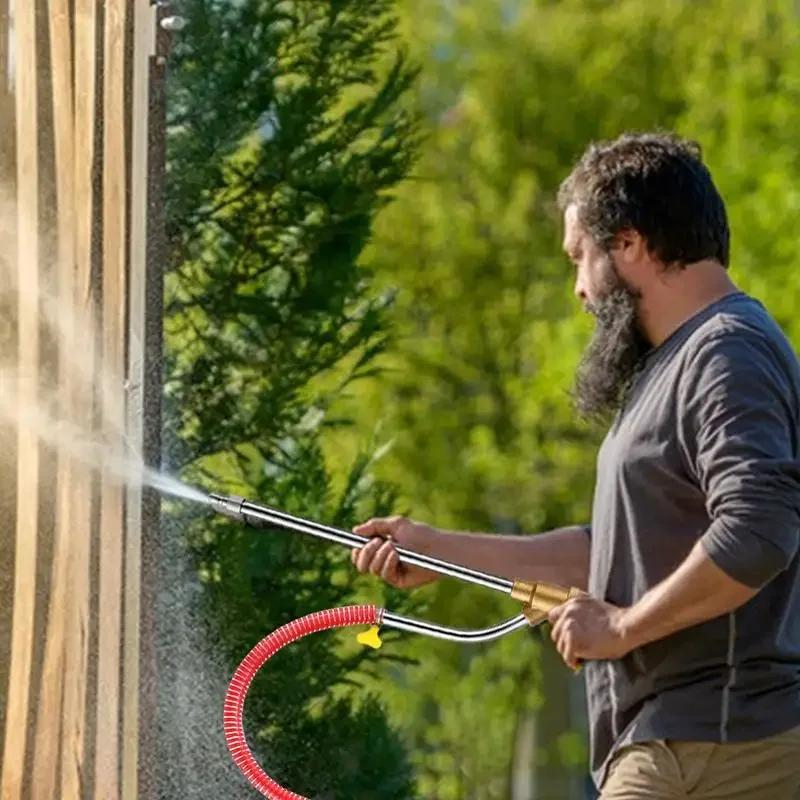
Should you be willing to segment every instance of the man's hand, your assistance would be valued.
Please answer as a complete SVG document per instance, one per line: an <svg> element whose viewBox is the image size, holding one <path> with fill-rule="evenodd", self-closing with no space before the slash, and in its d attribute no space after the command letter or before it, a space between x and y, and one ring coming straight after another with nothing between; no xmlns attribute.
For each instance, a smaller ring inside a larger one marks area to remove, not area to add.
<svg viewBox="0 0 800 800"><path fill-rule="evenodd" d="M370 572L381 577L390 584L400 589L411 589L436 580L440 574L416 566L400 563L395 544L420 554L427 554L431 542L438 532L429 526L409 520L403 517L392 517L371 520L354 528L354 532L371 539L362 547L351 551L352 562L360 572Z"/></svg>
<svg viewBox="0 0 800 800"><path fill-rule="evenodd" d="M624 609L588 596L580 596L567 601L550 612L548 618L552 626L551 637L559 653L567 665L572 669L576 669L581 660L612 660L624 657L633 647L626 637L623 622Z"/></svg>

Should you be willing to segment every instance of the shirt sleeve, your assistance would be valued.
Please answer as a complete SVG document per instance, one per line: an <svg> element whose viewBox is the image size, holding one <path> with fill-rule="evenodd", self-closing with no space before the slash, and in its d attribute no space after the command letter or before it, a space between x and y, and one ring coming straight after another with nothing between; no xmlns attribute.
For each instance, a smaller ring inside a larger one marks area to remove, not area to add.
<svg viewBox="0 0 800 800"><path fill-rule="evenodd" d="M789 565L800 545L800 468L797 455L797 377L767 338L759 333L736 330L705 342L691 363L683 391L678 434L688 467L704 493L711 523L700 540L709 558L732 578L755 589L764 585Z"/></svg>

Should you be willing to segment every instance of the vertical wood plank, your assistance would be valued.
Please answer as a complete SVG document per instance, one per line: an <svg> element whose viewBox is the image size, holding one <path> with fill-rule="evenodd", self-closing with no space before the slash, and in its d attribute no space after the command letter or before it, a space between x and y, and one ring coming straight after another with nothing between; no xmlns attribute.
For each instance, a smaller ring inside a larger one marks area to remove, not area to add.
<svg viewBox="0 0 800 800"><path fill-rule="evenodd" d="M38 310L39 281L38 222L38 154L36 13L34 3L16 3L15 12L15 88L17 124L17 238L18 330L18 363L20 378L16 401L20 409L36 408L38 401L39 329ZM30 425L19 423L18 430L16 549L15 559L13 625L2 777L0 787L3 800L15 800L22 796L27 738L36 595L38 504L38 437Z"/></svg>
<svg viewBox="0 0 800 800"><path fill-rule="evenodd" d="M32 0L36 10L38 51L37 56L38 90L37 106L38 126L38 151L39 217L38 248L40 292L38 315L40 335L39 379L40 406L36 413L37 418L50 409L52 400L59 397L58 388L56 331L47 319L47 313L54 302L58 240L58 210L55 153L56 142L55 133L52 54L50 45L48 0ZM34 657L30 679L31 687L28 751L26 755L26 782L30 787L33 776L33 761L37 734L37 718L42 706L44 653L47 634L49 600L52 596L53 564L55 537L55 499L57 492L58 449L46 435L40 443L38 486L37 604L35 614ZM53 735L60 733L57 725Z"/></svg>
<svg viewBox="0 0 800 800"><path fill-rule="evenodd" d="M10 56L10 39L11 35L10 14L10 0L0 0L0 178L3 182L3 202L8 206L10 198L5 196L13 191L16 167L15 150L15 117L14 98L11 91ZM5 259L11 260L13 254L8 246L4 248ZM2 226L5 233L13 221L7 219Z"/></svg>
<svg viewBox="0 0 800 800"><path fill-rule="evenodd" d="M10 11L9 0L0 0L0 94L7 94L10 88L9 81L9 47L10 25L9 27Z"/></svg>
<svg viewBox="0 0 800 800"><path fill-rule="evenodd" d="M10 91L9 58L10 14L9 0L0 0L0 186L0 206L0 234L3 244L0 254L0 267L7 276L16 269L16 223L14 211L16 204L16 147L14 98ZM0 683L5 693L9 685L10 658L13 623L13 606L15 542L14 537L16 497L16 428L10 420L4 420L0 425L0 446L5 455L0 467L0 513L6 521L6 533L0 540L0 563L8 565L0 575L0 650L4 655L0 660ZM4 358L14 359L16 351L16 295L8 280L0 289L0 347ZM7 702L0 703L0 749L6 726ZM3 762L0 756L0 774Z"/></svg>
<svg viewBox="0 0 800 800"><path fill-rule="evenodd" d="M147 219L144 284L138 286L134 307L143 309L130 329L130 335L143 343L136 373L131 372L131 380L140 385L138 428L131 419L131 432L141 439L144 462L155 468L160 467L162 454L161 429L163 384L162 367L163 350L164 266L167 260L164 195L166 172L166 64L171 44L171 34L161 29L159 23L172 12L167 5L156 8L153 50L149 59L147 147ZM139 500L136 533L140 555L138 648L139 652L138 735L138 800L155 800L160 795L156 765L159 756L157 730L157 635L156 616L159 567L162 556L160 534L160 494L148 488Z"/></svg>
<svg viewBox="0 0 800 800"><path fill-rule="evenodd" d="M116 453L124 437L124 399L123 394L126 267L126 165L125 108L126 0L107 0L105 11L103 112L104 116L103 171L103 261L102 390L114 396L106 396L103 404L103 435ZM123 571L123 490L117 481L104 478L101 497L98 676L95 796L99 800L114 800L119 797L120 695Z"/></svg>
<svg viewBox="0 0 800 800"><path fill-rule="evenodd" d="M130 273L128 306L129 322L128 355L128 379L130 386L126 411L128 439L140 455L143 445L143 372L145 315L145 293L147 281L148 189L149 161L148 146L149 124L149 92L151 61L154 54L156 10L149 0L134 0L134 24L132 90L130 255L129 267ZM141 569L142 493L140 487L132 486L127 493L125 561L126 565L124 668L122 800L136 800L139 793L139 719L141 591Z"/></svg>
<svg viewBox="0 0 800 800"><path fill-rule="evenodd" d="M71 420L72 372L69 363L75 351L72 323L73 319L75 254L73 205L74 201L73 175L74 171L74 117L72 75L72 23L68 0L49 0L48 19L51 50L58 242L57 285L58 308L49 310L49 319L59 314L59 378L61 419ZM55 796L56 774L61 722L67 597L69 593L67 563L72 532L69 512L71 500L70 459L59 452L57 474L55 532L48 624L45 636L41 694L38 707L31 791L31 800L48 800Z"/></svg>
<svg viewBox="0 0 800 800"><path fill-rule="evenodd" d="M75 285L75 312L80 324L76 326L76 345L83 369L90 374L95 373L95 299L92 280L93 236L95 221L96 98L97 36L98 9L97 0L74 0L75 42L74 85L75 123L74 143ZM83 797L83 775L85 758L87 670L89 633L91 521L92 517L92 479L88 471L76 468L71 480L70 549L68 564L69 605L65 635L65 679L62 717L63 727L61 754L61 796L65 798ZM75 422L85 431L93 428L93 384L76 380L73 395Z"/></svg>

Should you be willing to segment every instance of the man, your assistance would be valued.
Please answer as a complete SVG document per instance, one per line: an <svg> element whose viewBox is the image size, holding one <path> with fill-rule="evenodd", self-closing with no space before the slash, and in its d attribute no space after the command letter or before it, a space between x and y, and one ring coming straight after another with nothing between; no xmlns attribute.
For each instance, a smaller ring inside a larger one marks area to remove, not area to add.
<svg viewBox="0 0 800 800"><path fill-rule="evenodd" d="M553 642L568 666L585 661L593 775L603 800L697 798L788 800L800 794L800 372L794 351L761 304L736 289L728 274L729 232L725 207L696 145L665 134L643 134L590 147L559 190L565 227L564 248L575 267L575 294L597 321L596 331L579 368L575 392L578 411L588 418L613 418L599 454L592 524L523 537L444 532L400 518L371 520L356 530L376 538L352 555L357 566L401 587L415 587L437 576L399 564L393 543L512 578L546 581L588 589L588 597L568 601L551 614Z"/></svg>

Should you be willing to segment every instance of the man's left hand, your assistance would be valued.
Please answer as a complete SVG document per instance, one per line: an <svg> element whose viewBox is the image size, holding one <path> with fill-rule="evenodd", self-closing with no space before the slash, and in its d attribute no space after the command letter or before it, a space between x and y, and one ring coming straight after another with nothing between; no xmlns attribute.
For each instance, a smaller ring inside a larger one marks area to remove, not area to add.
<svg viewBox="0 0 800 800"><path fill-rule="evenodd" d="M588 596L580 596L567 601L550 612L548 618L552 625L551 637L561 657L570 668L575 669L582 660L613 660L621 658L628 654L634 647L625 634L624 609Z"/></svg>

